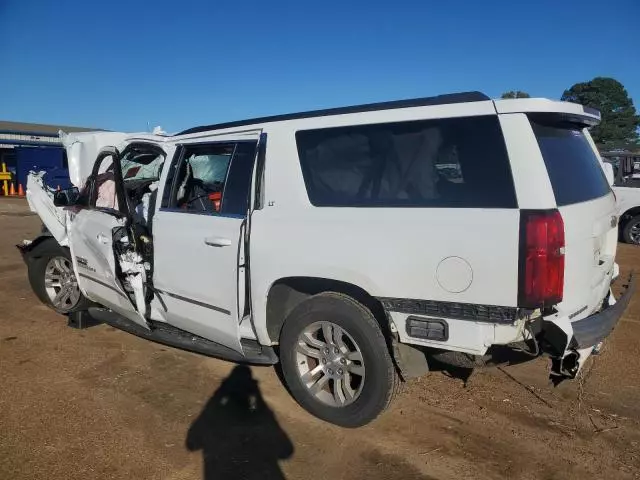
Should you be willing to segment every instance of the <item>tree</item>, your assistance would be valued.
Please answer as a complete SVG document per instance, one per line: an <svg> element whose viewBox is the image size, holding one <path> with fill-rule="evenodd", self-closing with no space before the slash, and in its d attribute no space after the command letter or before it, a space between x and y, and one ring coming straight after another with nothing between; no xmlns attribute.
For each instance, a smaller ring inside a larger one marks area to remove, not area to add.
<svg viewBox="0 0 640 480"><path fill-rule="evenodd" d="M526 98L530 98L530 96L527 92L521 91L510 91L503 93L501 96L502 99L507 99Z"/></svg>
<svg viewBox="0 0 640 480"><path fill-rule="evenodd" d="M570 89L565 90L561 98L562 100L581 104L599 110L601 114L601 123L590 131L595 141L599 145L609 148L617 148L638 142L638 133L637 129L640 125L640 120L632 101L623 85L615 79L606 77L597 77L588 82L575 84Z"/></svg>

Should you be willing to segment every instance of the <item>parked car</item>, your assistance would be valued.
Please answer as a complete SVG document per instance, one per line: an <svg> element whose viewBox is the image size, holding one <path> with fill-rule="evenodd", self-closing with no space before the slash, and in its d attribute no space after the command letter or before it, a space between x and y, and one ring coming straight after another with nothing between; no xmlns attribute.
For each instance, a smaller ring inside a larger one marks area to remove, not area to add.
<svg viewBox="0 0 640 480"><path fill-rule="evenodd" d="M304 408L321 419L350 428L371 422L390 404L400 380L427 373L432 359L464 366L491 364L508 352L550 356L554 379L573 378L591 353L607 337L628 304L634 282L616 302L609 286L616 278L617 218L615 200L587 128L600 120L599 113L579 105L542 99L493 100L477 92L270 117L192 128L172 136L95 132L66 137L71 181L78 190L56 193L44 187L38 172L29 176L27 198L49 232L21 246L35 294L59 313L89 316L148 339L232 361L280 365L289 391Z"/></svg>
<svg viewBox="0 0 640 480"><path fill-rule="evenodd" d="M613 190L617 200L618 214L620 218L619 225L619 232L621 240L631 244L640 245L640 187L640 177L637 158L638 154L634 155L628 152L617 152L614 154L609 154L602 159L612 166L614 179L613 186Z"/></svg>

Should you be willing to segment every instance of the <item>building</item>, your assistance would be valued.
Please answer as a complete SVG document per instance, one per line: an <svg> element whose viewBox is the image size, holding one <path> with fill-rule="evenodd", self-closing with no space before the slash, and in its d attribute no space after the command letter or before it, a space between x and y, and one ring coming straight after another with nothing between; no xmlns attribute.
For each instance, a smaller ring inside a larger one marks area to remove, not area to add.
<svg viewBox="0 0 640 480"><path fill-rule="evenodd" d="M99 130L95 128L73 127L5 121L0 120L0 195L9 193L12 184L15 191L18 191L20 185L25 186L27 173L31 170L44 170L51 171L53 178L49 178L49 183L57 184L61 181L65 188L68 183L66 153L61 144L58 134L59 130L67 132L73 132Z"/></svg>

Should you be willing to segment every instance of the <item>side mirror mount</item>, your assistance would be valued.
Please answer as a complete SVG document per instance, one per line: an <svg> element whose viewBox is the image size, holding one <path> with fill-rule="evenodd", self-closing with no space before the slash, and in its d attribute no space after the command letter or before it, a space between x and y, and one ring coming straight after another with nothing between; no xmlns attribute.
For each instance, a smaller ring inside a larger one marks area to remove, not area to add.
<svg viewBox="0 0 640 480"><path fill-rule="evenodd" d="M615 175L613 167L610 163L604 161L603 165L603 169L608 182L610 186L613 186L615 181Z"/></svg>

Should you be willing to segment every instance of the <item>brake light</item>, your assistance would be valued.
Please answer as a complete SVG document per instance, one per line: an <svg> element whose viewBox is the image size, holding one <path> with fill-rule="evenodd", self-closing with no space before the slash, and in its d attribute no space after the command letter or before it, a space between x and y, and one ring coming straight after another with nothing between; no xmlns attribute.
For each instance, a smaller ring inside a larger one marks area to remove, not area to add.
<svg viewBox="0 0 640 480"><path fill-rule="evenodd" d="M565 240L564 223L560 212L556 210L548 211L521 211L521 236L519 306L529 308L537 308L553 305L562 301L563 295L565 260Z"/></svg>

